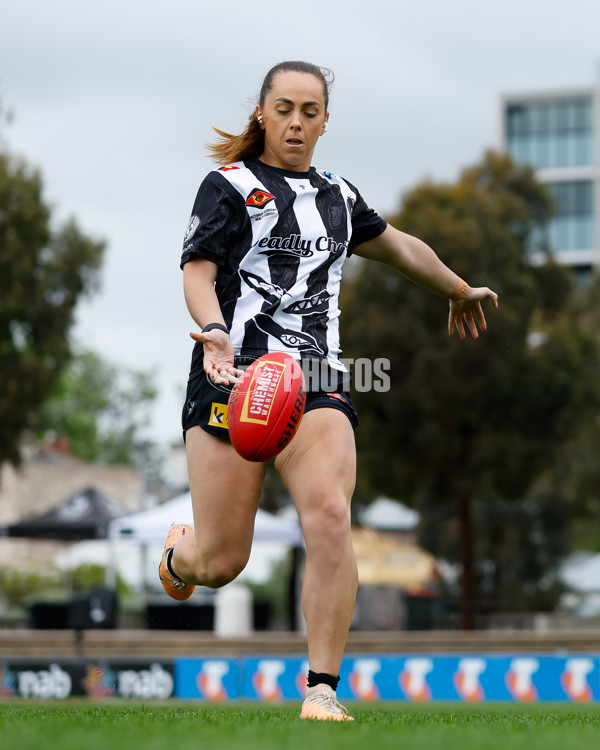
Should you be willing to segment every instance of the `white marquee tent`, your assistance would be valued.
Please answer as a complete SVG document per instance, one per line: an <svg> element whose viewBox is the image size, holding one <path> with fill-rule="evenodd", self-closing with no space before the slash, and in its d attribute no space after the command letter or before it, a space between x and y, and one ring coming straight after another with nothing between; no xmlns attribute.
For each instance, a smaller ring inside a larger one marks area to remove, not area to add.
<svg viewBox="0 0 600 750"><path fill-rule="evenodd" d="M129 515L119 517L110 523L108 529L108 539L118 540L131 539L144 544L164 543L168 530L173 522L193 525L191 494L187 492L171 500L148 509ZM303 538L299 522L278 517L259 509L255 520L254 541L259 542L277 542L291 547L303 545Z"/></svg>
<svg viewBox="0 0 600 750"><path fill-rule="evenodd" d="M70 546L56 555L55 560L60 567L68 570L84 563L98 564L107 567L107 585L114 586L117 570L126 583L136 590L149 587L162 593L156 571L161 556L166 535L173 522L193 524L191 498L188 492L180 496L151 508L118 518L118 523L110 523L108 527L108 539L82 541ZM286 549L303 546L303 539L298 519L281 518L259 509L255 523L254 542L249 563L242 577L257 581L267 580L271 573L272 565L284 555Z"/></svg>

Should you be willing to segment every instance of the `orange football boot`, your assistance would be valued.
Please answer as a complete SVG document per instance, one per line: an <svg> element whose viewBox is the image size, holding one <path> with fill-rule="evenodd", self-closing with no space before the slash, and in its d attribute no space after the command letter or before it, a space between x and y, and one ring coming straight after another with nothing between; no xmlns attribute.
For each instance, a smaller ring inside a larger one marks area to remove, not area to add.
<svg viewBox="0 0 600 750"><path fill-rule="evenodd" d="M323 721L354 721L354 718L348 715L346 708L337 701L336 694L334 690L329 686L324 684L320 684L307 689L300 716L301 719L309 719Z"/></svg>
<svg viewBox="0 0 600 750"><path fill-rule="evenodd" d="M159 567L159 578L165 590L170 597L179 601L183 601L189 598L195 589L195 585L186 583L169 572L166 562L169 555L181 537L185 534L193 531L192 526L181 524L173 524L167 537L163 553Z"/></svg>

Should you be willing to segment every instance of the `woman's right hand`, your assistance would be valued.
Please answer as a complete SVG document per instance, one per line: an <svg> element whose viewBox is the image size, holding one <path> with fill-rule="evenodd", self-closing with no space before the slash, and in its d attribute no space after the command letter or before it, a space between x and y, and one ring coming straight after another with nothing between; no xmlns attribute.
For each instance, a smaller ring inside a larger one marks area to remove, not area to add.
<svg viewBox="0 0 600 750"><path fill-rule="evenodd" d="M451 337L456 329L461 340L467 338L464 323L475 340L479 337L478 328L485 332L487 325L481 303L484 299L490 299L493 307L498 308L498 295L487 287L472 288L465 285L466 289L459 300L450 300L449 305L448 332Z"/></svg>
<svg viewBox="0 0 600 750"><path fill-rule="evenodd" d="M213 329L206 333L191 332L190 335L192 339L203 344L204 352L204 370L210 378L213 383L218 384L229 385L238 382L244 372L234 367L234 350L229 335L220 329Z"/></svg>

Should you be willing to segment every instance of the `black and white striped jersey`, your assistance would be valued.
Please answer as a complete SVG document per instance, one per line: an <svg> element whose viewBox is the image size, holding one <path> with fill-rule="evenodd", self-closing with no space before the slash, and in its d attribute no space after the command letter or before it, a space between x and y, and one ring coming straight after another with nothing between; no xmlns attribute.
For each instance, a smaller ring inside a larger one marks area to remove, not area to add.
<svg viewBox="0 0 600 750"><path fill-rule="evenodd" d="M356 188L340 177L311 167L308 172L296 172L275 168L253 159L223 167L210 172L200 186L185 237L181 265L195 258L207 258L218 265L215 289L237 355L255 357L271 351L284 351L299 359L325 359L334 369L344 369L339 359L339 292L343 263L356 246L381 234L387 223L367 206Z"/></svg>

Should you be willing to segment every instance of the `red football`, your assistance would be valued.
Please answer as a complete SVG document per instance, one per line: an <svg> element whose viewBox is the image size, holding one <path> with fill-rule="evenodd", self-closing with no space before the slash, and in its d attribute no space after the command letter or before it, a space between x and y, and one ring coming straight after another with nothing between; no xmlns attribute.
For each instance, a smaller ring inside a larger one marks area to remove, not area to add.
<svg viewBox="0 0 600 750"><path fill-rule="evenodd" d="M281 452L294 436L303 414L306 398L303 374L299 362L286 353L273 353L261 356L245 371L240 382L234 386L229 398L228 413L229 435L234 448L244 458L251 461L265 461Z"/></svg>

